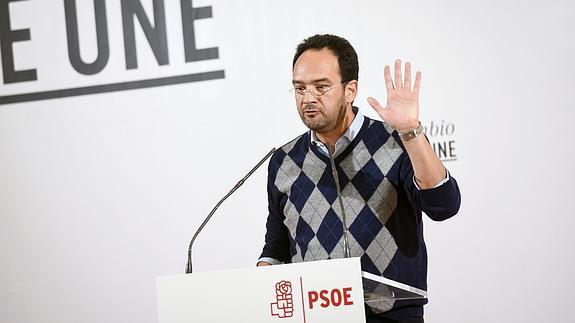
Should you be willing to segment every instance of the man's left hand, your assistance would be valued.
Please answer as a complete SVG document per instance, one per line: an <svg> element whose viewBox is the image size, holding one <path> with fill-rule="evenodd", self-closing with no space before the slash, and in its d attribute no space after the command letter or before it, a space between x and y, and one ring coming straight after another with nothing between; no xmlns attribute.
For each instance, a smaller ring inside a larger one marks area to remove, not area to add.
<svg viewBox="0 0 575 323"><path fill-rule="evenodd" d="M415 81L412 90L411 77L411 64L406 61L405 68L405 75L402 79L401 60L395 60L394 73L394 79L391 78L390 67L386 65L384 69L384 77L387 93L387 104L385 108L373 97L368 97L368 102L385 122L400 133L411 131L418 127L419 121L419 104L418 99L421 80L421 72L416 72Z"/></svg>

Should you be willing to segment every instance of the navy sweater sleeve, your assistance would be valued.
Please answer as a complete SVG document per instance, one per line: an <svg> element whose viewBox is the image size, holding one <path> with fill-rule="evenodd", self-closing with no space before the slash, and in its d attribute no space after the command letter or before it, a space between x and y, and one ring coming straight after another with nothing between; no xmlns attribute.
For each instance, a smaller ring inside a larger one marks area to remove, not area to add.
<svg viewBox="0 0 575 323"><path fill-rule="evenodd" d="M412 204L422 211L426 213L428 217L435 221L443 221L457 214L461 201L461 196L457 182L454 177L450 175L448 181L435 188L418 190L413 181L414 172L408 155L404 152L401 168L401 178L404 188L408 193Z"/></svg>
<svg viewBox="0 0 575 323"><path fill-rule="evenodd" d="M286 196L280 192L274 184L276 179L278 170L284 156L282 151L278 149L271 159L268 168L268 180L267 184L268 204L268 215L266 225L265 243L260 258L265 257L273 258L286 263L291 263L289 234L287 228L284 223L285 217L282 211Z"/></svg>

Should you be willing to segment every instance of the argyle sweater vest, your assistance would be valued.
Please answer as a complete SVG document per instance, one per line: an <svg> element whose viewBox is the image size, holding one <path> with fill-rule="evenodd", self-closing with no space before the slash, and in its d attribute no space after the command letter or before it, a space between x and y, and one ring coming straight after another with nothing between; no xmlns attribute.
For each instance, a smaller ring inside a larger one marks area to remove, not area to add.
<svg viewBox="0 0 575 323"><path fill-rule="evenodd" d="M426 290L427 254L424 241L421 212L425 211L433 220L443 220L455 214L459 207L459 191L454 178L437 188L419 191L414 184L411 162L396 132L383 123L366 117L359 133L344 151L334 159L346 220L351 257L361 257L362 270ZM329 157L325 155L311 143L309 131L276 150L270 162L268 172L268 188L269 212L265 245L261 256L274 258L287 263L331 259L344 257L343 214ZM387 312L388 317L395 319L412 316L422 316L424 300L376 304L372 310L376 313Z"/></svg>

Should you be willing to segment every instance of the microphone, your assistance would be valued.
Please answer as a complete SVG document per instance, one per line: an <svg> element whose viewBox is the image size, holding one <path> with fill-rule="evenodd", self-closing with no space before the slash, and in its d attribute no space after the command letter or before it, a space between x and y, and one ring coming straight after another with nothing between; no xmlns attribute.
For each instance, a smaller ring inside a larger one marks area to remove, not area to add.
<svg viewBox="0 0 575 323"><path fill-rule="evenodd" d="M241 186L266 160L275 152L276 148L272 148L247 174L239 181L236 184L216 205L209 214L200 226L194 235L189 245L188 252L188 260L186 268L186 274L189 274L193 272L192 267L192 250L193 244L198 235L208 222L211 218L219 206Z"/></svg>

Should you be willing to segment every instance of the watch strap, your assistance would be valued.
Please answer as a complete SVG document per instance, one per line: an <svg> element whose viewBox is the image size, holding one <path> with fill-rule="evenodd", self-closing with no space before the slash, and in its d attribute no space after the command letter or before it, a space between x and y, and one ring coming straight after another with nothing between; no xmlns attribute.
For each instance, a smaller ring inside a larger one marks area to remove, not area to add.
<svg viewBox="0 0 575 323"><path fill-rule="evenodd" d="M399 136L402 141L408 141L415 138L420 135L423 131L423 126L420 121L418 125L414 130L407 131L409 132L399 133Z"/></svg>

